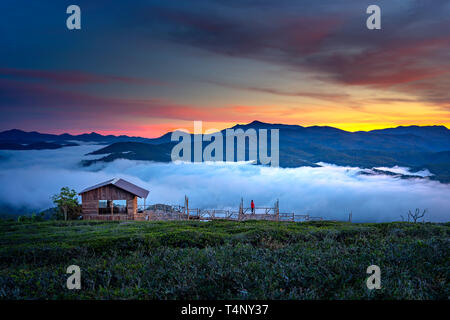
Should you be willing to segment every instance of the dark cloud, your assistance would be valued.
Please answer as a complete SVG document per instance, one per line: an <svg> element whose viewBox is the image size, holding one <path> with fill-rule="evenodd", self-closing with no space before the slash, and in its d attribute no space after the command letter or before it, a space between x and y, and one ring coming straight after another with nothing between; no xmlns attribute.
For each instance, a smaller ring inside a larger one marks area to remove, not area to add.
<svg viewBox="0 0 450 320"><path fill-rule="evenodd" d="M0 71L0 105L3 116L0 123L4 124L21 118L62 119L66 117L89 119L94 111L109 120L124 121L149 117L191 120L242 122L247 120L246 115L231 112L241 102L221 99L219 91L211 92L211 108L191 106L195 102L204 105L205 87L198 79L211 79L211 83L235 89L289 97L305 97L336 102L336 108L356 108L376 99L376 94L388 90L401 95L386 102L423 102L427 107L448 111L450 107L450 2L442 0L427 1L415 0L376 0L382 9L382 31L371 31L366 28L366 7L374 2L367 0L257 0L137 1L132 3L79 1L83 14L84 29L77 33L67 31L58 13L65 10L64 5L54 6L49 3L33 4L18 0L2 10L9 13L1 20L0 60L6 61ZM299 81L299 90L279 86L279 80L285 70L302 74L302 79L322 80L326 83L317 89ZM261 61L277 67L277 76L253 80L270 69L254 71L259 67L265 68ZM365 97L351 96L354 87L366 87L378 89L372 97L361 91ZM161 85L166 81L176 88L172 91L146 90L146 85ZM260 119L270 121L276 117L277 106L273 111L266 110ZM166 99L151 99L156 93ZM23 13L27 20L16 19ZM223 107L224 101L235 106ZM146 97L142 99L128 98L133 96ZM214 108L216 102L222 109ZM25 3L28 10L21 10Z"/></svg>
<svg viewBox="0 0 450 320"><path fill-rule="evenodd" d="M355 86L371 86L407 92L415 95L424 100L430 100L429 90L433 90L448 100L448 93L440 89L438 78L442 81L447 81L450 77L450 35L450 6L448 1L435 1L431 7L427 1L379 1L382 11L382 31L369 31L365 25L366 15L365 10L370 3L363 1L279 1L276 6L264 0L259 7L256 1L221 1L202 1L196 6L177 7L161 5L152 8L150 25L158 24L160 30L166 30L158 35L170 41L192 46L227 56L250 58L284 66L298 72L310 72L320 79ZM430 89L422 90L416 86L408 86L425 79ZM431 98L435 102L439 101Z"/></svg>

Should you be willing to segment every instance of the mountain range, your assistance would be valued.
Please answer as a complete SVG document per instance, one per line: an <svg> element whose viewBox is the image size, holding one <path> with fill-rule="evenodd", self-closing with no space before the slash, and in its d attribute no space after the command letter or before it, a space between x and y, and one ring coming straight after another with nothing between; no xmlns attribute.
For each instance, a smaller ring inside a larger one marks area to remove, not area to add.
<svg viewBox="0 0 450 320"><path fill-rule="evenodd" d="M248 124L234 126L232 129L279 129L279 139L280 167L317 166L319 161L338 165L353 166L364 168L402 166L411 168L411 172L427 169L434 175L430 178L450 183L450 130L443 126L403 126L379 130L350 132L328 126L317 126L305 127L297 125L273 124L254 121ZM45 149L47 143L49 148L74 146L77 142L94 142L100 144L99 149L90 154L102 156L96 160L83 161L83 165L88 166L98 162L106 162L118 159L144 160L164 162L172 161L170 156L173 146L178 142L171 142L171 132L167 133L160 137L152 139L139 137L119 136L109 135L105 136L95 133L76 135L65 134L57 135L34 132L26 132L16 129L0 132L0 149L31 149L35 147L39 149ZM203 148L209 143L203 142Z"/></svg>

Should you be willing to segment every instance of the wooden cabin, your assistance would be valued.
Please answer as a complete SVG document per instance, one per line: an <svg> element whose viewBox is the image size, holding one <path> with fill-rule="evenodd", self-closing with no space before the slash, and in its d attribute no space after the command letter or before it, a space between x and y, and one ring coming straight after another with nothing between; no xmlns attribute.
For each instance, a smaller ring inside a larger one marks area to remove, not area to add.
<svg viewBox="0 0 450 320"><path fill-rule="evenodd" d="M112 179L87 188L80 192L82 200L82 215L84 220L135 220L138 211L137 198L146 199L149 193L149 191L133 184L123 179Z"/></svg>

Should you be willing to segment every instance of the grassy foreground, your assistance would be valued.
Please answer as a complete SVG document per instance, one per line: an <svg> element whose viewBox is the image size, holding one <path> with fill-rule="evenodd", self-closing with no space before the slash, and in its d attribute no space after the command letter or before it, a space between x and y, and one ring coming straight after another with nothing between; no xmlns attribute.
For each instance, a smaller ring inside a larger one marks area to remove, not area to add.
<svg viewBox="0 0 450 320"><path fill-rule="evenodd" d="M230 222L226 221L204 222L130 222L56 221L25 223L1 221L0 227L0 299L309 299L448 299L450 295L448 279L450 268L449 246L450 224L419 224L406 223L354 224L334 222L280 223L264 221ZM81 267L82 290L66 290L66 268L73 264ZM373 263L381 268L382 290L368 290L366 286L366 268Z"/></svg>

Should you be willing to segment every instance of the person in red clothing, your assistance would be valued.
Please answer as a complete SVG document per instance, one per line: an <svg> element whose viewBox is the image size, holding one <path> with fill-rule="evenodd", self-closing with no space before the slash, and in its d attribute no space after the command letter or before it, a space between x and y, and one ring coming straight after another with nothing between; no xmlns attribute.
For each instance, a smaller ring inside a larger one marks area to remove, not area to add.
<svg viewBox="0 0 450 320"><path fill-rule="evenodd" d="M253 215L255 212L255 205L253 200L251 200L251 211Z"/></svg>

